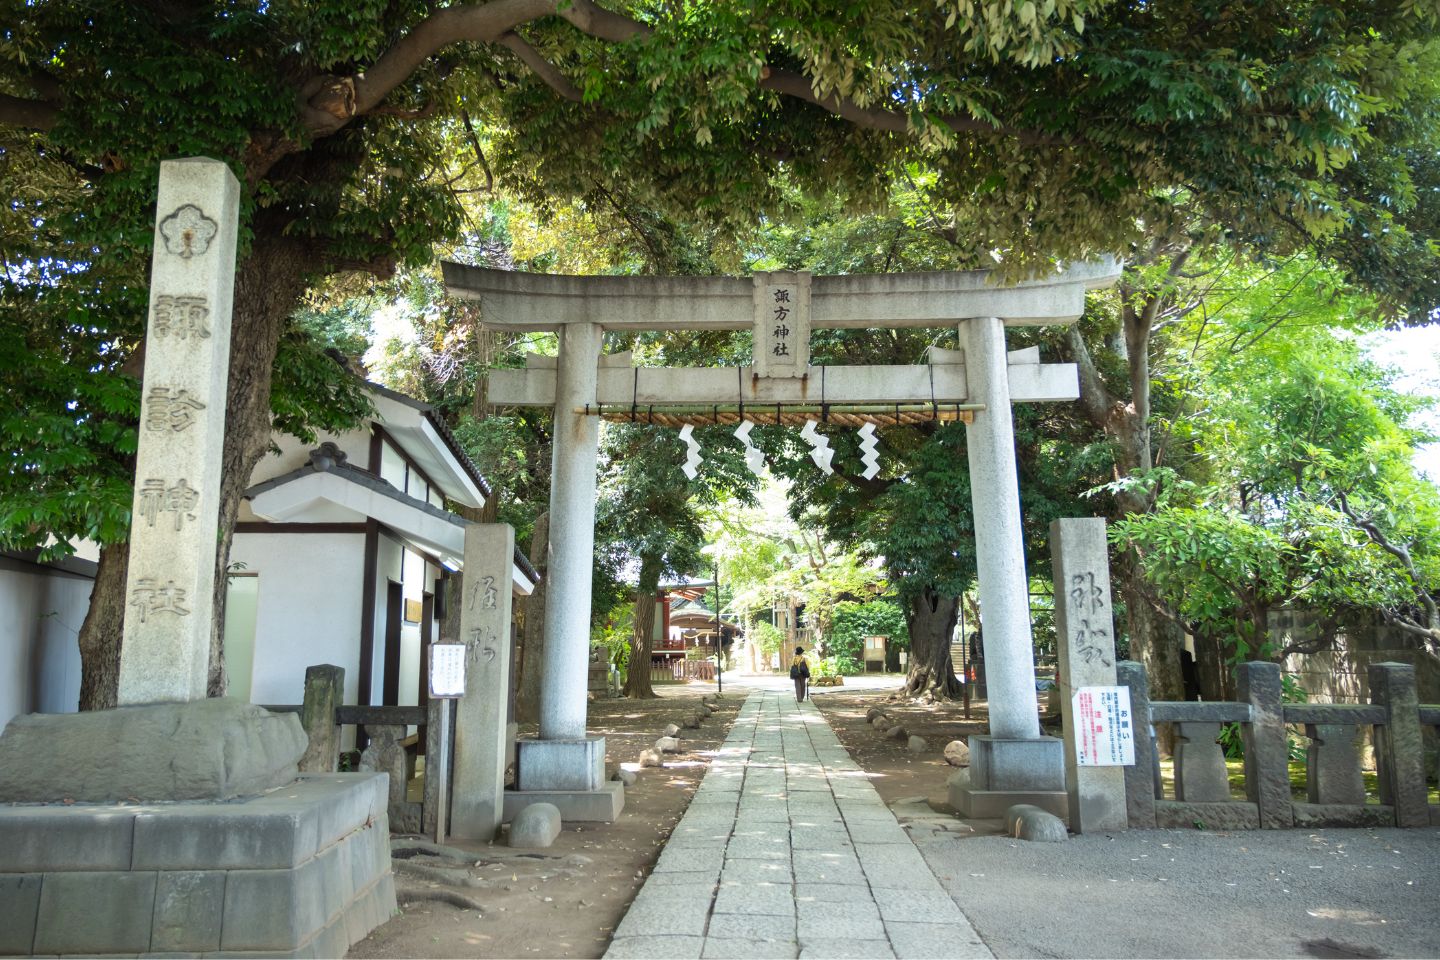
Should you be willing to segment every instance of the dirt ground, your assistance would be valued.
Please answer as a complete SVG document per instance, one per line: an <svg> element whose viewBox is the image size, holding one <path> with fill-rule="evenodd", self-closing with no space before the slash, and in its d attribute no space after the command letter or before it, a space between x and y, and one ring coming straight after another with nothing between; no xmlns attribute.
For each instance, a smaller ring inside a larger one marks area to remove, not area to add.
<svg viewBox="0 0 1440 960"><path fill-rule="evenodd" d="M715 687L712 683L657 687L658 700L601 700L590 703L590 731L607 737L607 766L636 770L638 781L626 789L625 806L617 823L568 825L552 847L540 851L511 850L502 839L490 844L450 841L448 857L410 848L398 837L394 865L400 913L350 950L351 958L601 958L616 927L656 861L665 839L683 814L716 749L721 745L748 691L729 685L716 713L697 730L683 730L682 753L667 756L665 768L638 768L639 753L652 745L668 723L680 724ZM876 678L857 686L813 689L812 699L887 802L925 795L938 810L944 806L949 768L941 753L946 742L984 731L983 709L975 709L967 722L959 705L928 705L887 699L898 683ZM872 730L864 715L870 706L881 706L909 732L927 739L929 748L924 754L909 753L906 741L887 739Z"/></svg>
<svg viewBox="0 0 1440 960"><path fill-rule="evenodd" d="M925 796L937 810L948 809L947 780L955 769L947 764L942 754L946 743L985 732L986 714L982 703L972 705L970 720L965 718L961 703L927 704L918 700L889 700L889 696L901 685L898 675L893 683L877 688L873 679L864 686L813 689L811 697L852 757L869 776L879 795L890 805L901 799ZM910 753L907 740L889 739L870 724L865 715L869 707L880 707L909 734L925 738L928 748L921 754Z"/></svg>
<svg viewBox="0 0 1440 960"><path fill-rule="evenodd" d="M624 810L615 824L568 824L554 844L543 850L511 850L502 839L492 844L449 841L450 857L403 849L406 843L397 837L394 867L401 912L350 950L351 958L597 958L603 955L612 932L656 860L666 838L683 813L714 752L723 741L744 699L744 693L725 694L717 711L696 730L683 730L682 753L667 755L665 768L638 769L639 757L672 722L678 725L695 711L703 695L715 693L714 683L657 687L658 700L599 700L589 704L589 730L607 738L607 769L623 765L637 772L637 782L626 789ZM473 902L474 908L428 898L437 896Z"/></svg>

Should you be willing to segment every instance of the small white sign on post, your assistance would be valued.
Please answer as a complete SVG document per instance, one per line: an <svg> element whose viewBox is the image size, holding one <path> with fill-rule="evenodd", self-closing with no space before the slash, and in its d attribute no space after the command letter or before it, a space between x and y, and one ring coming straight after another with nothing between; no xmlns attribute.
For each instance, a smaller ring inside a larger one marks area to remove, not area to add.
<svg viewBox="0 0 1440 960"><path fill-rule="evenodd" d="M466 646L462 644L433 644L431 648L430 671L430 697L438 699L458 699L466 693L465 679Z"/></svg>
<svg viewBox="0 0 1440 960"><path fill-rule="evenodd" d="M1129 688L1124 686L1086 686L1076 689L1071 703L1076 731L1076 759L1079 766L1123 766L1134 765L1134 731Z"/></svg>

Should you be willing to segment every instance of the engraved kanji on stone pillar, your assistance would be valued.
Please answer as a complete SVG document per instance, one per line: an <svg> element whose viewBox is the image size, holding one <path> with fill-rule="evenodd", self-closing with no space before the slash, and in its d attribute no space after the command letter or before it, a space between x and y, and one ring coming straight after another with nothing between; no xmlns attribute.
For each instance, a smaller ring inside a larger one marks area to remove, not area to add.
<svg viewBox="0 0 1440 960"><path fill-rule="evenodd" d="M511 569L514 553L514 529L505 524L470 524L465 531L463 599L460 614L462 639L466 646L466 694L457 701L451 816L451 831L454 837L490 842L503 818L511 677Z"/></svg>
<svg viewBox="0 0 1440 960"><path fill-rule="evenodd" d="M119 683L120 704L203 699L206 695L218 533L218 515L240 186L226 164L203 157L162 162L158 192L126 601Z"/></svg>
<svg viewBox="0 0 1440 960"><path fill-rule="evenodd" d="M807 374L809 362L811 273L787 272L760 272L753 275L754 289L753 339L754 349L753 372L760 377L801 377Z"/></svg>

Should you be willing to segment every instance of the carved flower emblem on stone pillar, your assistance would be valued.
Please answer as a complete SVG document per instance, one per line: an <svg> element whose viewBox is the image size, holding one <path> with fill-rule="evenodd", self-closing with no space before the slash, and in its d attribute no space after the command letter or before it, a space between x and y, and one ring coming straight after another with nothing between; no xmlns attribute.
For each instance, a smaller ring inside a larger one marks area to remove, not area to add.
<svg viewBox="0 0 1440 960"><path fill-rule="evenodd" d="M205 254L218 229L217 223L205 215L201 209L192 204L184 204L161 222L160 229L167 251L184 259Z"/></svg>

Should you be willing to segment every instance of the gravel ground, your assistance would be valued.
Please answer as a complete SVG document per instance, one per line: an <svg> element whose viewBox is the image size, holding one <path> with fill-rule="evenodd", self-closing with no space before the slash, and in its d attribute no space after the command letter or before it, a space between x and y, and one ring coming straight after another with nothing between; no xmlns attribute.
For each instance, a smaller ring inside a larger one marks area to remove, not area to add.
<svg viewBox="0 0 1440 960"><path fill-rule="evenodd" d="M918 845L935 873L997 957L1440 957L1440 830L1431 829L1343 829L1248 832L1146 831L1073 837L1063 844L1026 843L1001 836L915 836Z"/></svg>

